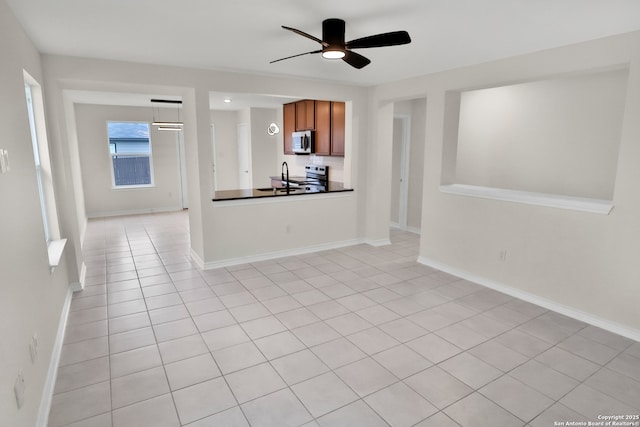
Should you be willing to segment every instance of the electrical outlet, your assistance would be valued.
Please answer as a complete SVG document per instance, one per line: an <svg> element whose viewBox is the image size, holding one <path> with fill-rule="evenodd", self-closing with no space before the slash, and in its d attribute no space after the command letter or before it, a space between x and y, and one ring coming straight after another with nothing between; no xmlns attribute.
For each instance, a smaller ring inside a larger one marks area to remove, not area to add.
<svg viewBox="0 0 640 427"><path fill-rule="evenodd" d="M23 373L20 369L14 386L14 390L16 401L16 403L19 410L24 404L24 399L25 387L26 389Z"/></svg>
<svg viewBox="0 0 640 427"><path fill-rule="evenodd" d="M505 249L500 251L499 256L500 261L506 261L507 259L507 250Z"/></svg>
<svg viewBox="0 0 640 427"><path fill-rule="evenodd" d="M34 333L30 342L29 346L31 358L32 363L35 363L37 358L38 352L38 340L37 335L38 334Z"/></svg>

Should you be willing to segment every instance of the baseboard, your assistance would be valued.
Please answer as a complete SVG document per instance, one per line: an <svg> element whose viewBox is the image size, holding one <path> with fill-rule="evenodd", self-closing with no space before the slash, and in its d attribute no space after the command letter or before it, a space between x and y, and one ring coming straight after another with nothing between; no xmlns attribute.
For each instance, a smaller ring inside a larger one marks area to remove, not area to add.
<svg viewBox="0 0 640 427"><path fill-rule="evenodd" d="M83 260L81 267L80 275L78 283L71 283L70 287L73 292L77 292L83 290L85 286L86 275L87 269L86 265Z"/></svg>
<svg viewBox="0 0 640 427"><path fill-rule="evenodd" d="M190 248L190 255L192 259L196 264L196 265L200 270L204 270L205 268L205 264L201 257L192 249L194 248Z"/></svg>
<svg viewBox="0 0 640 427"><path fill-rule="evenodd" d="M95 218L108 217L128 215L149 214L156 213L160 213L181 211L184 209L180 206L178 207L173 207L155 208L132 210L125 210L113 211L97 212L87 213L87 218Z"/></svg>
<svg viewBox="0 0 640 427"><path fill-rule="evenodd" d="M366 239L361 242L376 247L383 246L392 244L389 238L385 238L383 239Z"/></svg>
<svg viewBox="0 0 640 427"><path fill-rule="evenodd" d="M415 234L421 235L421 230L420 228L408 226L405 231Z"/></svg>
<svg viewBox="0 0 640 427"><path fill-rule="evenodd" d="M420 256L417 262L425 265L500 292L525 301L589 324L636 341L640 341L640 330L612 321L608 320L580 310L510 286L488 279L428 258Z"/></svg>
<svg viewBox="0 0 640 427"><path fill-rule="evenodd" d="M341 248L358 244L363 243L361 239L353 239L351 240L341 241L304 247L264 253L242 257L210 262L203 262L192 250L192 257L196 256L193 260L197 263L202 262L202 266L202 269L206 270L230 266L249 263L264 261L275 259L301 255L328 250Z"/></svg>
<svg viewBox="0 0 640 427"><path fill-rule="evenodd" d="M72 285L69 286L60 317L57 334L55 339L47 374L41 398L37 422L37 427L47 427L51 405L57 374L58 367L63 344L67 321L73 293Z"/></svg>
<svg viewBox="0 0 640 427"><path fill-rule="evenodd" d="M416 227L408 226L404 227L406 228L401 227L399 223L392 223L391 222L390 227L391 228L416 234L420 235L421 233L421 229Z"/></svg>

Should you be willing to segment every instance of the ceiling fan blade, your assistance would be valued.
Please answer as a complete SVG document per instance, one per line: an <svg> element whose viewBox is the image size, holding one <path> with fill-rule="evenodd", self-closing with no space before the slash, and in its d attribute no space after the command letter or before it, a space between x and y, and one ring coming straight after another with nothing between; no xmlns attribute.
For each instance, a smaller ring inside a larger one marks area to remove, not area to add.
<svg viewBox="0 0 640 427"><path fill-rule="evenodd" d="M357 53L345 49L345 55L342 59L354 68L359 69L363 68L371 62L369 59Z"/></svg>
<svg viewBox="0 0 640 427"><path fill-rule="evenodd" d="M346 47L350 49L370 48L392 46L411 43L411 39L407 31L394 31L396 32L391 32L374 35L353 40L346 43Z"/></svg>
<svg viewBox="0 0 640 427"><path fill-rule="evenodd" d="M272 61L269 62L272 63L273 63L289 59L304 55L321 53L323 51L321 50L314 50L316 51L312 51L298 54L282 58Z"/></svg>
<svg viewBox="0 0 640 427"><path fill-rule="evenodd" d="M291 27L283 26L282 27L282 28L293 32L307 38L317 42L325 47L329 46L327 45L329 44L321 40L316 37L297 29Z"/></svg>

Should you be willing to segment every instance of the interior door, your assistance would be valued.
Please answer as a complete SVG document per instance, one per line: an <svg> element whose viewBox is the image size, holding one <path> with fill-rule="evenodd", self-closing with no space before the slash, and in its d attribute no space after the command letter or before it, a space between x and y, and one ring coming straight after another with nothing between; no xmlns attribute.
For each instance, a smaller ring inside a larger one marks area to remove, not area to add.
<svg viewBox="0 0 640 427"><path fill-rule="evenodd" d="M409 152L409 117L400 115L394 116L393 137L392 172L391 203L391 210L390 214L391 225L404 230L407 226L408 185L409 163L408 150Z"/></svg>
<svg viewBox="0 0 640 427"><path fill-rule="evenodd" d="M214 192L218 190L217 162L216 136L215 129L215 124L211 124L211 130L212 152L211 165L210 165L212 185Z"/></svg>
<svg viewBox="0 0 640 427"><path fill-rule="evenodd" d="M238 174L239 188L244 189L248 189L253 187L252 182L251 147L250 140L249 123L239 123L237 127L238 157Z"/></svg>

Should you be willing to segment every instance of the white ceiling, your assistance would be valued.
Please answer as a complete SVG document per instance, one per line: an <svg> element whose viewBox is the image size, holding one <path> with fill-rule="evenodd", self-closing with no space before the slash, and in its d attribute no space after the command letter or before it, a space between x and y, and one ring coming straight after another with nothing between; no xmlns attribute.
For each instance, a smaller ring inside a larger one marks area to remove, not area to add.
<svg viewBox="0 0 640 427"><path fill-rule="evenodd" d="M66 97L74 103L85 104L93 104L119 106L130 106L154 108L166 108L173 109L177 107L172 104L151 103L151 99L177 100L181 100L180 96L175 96L163 94L120 92L94 91L86 90L65 90ZM295 101L298 99L280 96L242 93L220 92L209 92L210 108L216 110L236 111L247 107L260 108L279 108L283 104ZM224 99L230 99L232 102L226 103Z"/></svg>
<svg viewBox="0 0 640 427"><path fill-rule="evenodd" d="M318 79L360 85L373 85L636 30L640 30L640 0L322 0L314 1L292 0L246 0L224 1L201 0L6 0L40 51L45 53L244 72ZM286 24L321 38L321 20L335 16L346 20L346 40L388 31L407 30L413 39L410 45L358 50L373 62L362 70L353 69L342 61L327 61L316 55L308 55L269 65L271 60L320 48L317 43L280 28Z"/></svg>

